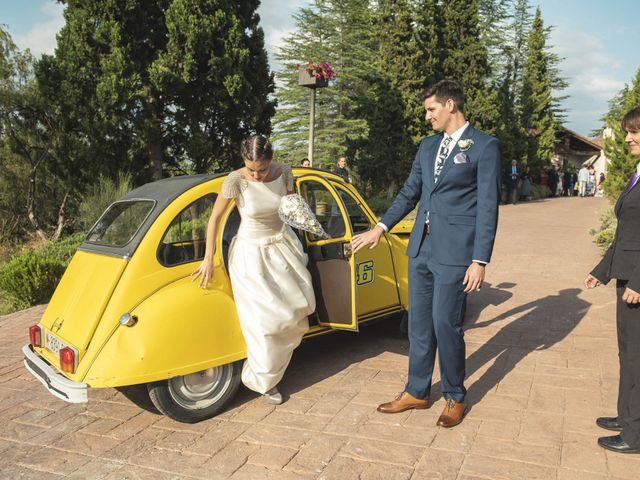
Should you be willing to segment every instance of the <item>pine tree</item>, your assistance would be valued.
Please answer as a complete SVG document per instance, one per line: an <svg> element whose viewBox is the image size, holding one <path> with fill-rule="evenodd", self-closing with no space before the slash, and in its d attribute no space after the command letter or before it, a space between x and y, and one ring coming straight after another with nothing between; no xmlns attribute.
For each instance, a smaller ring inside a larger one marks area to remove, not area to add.
<svg viewBox="0 0 640 480"><path fill-rule="evenodd" d="M274 104L267 96L273 91L273 79L268 67L263 35L256 12L259 0L155 0L144 2L132 2L124 0L68 0L64 15L66 24L58 35L58 45L54 56L44 56L36 67L41 87L57 103L67 131L79 141L72 157L95 163L98 171L114 175L120 170L143 172L143 178L160 178L163 169L183 167L193 172L229 168L236 158L240 139L250 132L269 133Z"/></svg>
<svg viewBox="0 0 640 480"><path fill-rule="evenodd" d="M296 23L295 30L285 40L285 44L276 56L283 66L277 77L276 97L278 101L278 110L274 119L274 138L277 148L276 152L278 159L297 165L302 158L307 156L309 120L309 89L298 86L298 67L310 61L330 63L339 76L329 87L317 89L314 152L314 166L331 167L338 155L345 153L348 139L357 140L367 135L367 122L354 114L358 106L357 100L367 89L368 79L373 75L374 53L373 40L370 30L372 22L371 13L366 0L316 0L310 7L301 9L294 16Z"/></svg>
<svg viewBox="0 0 640 480"><path fill-rule="evenodd" d="M521 123L530 139L528 155L528 163L533 169L542 168L549 164L555 152L556 133L559 123L557 103L558 99L554 98L552 89L555 85L561 88L562 84L554 69L558 59L548 53L548 47L546 43L548 32L544 27L539 7L536 12L528 38L527 45L527 54L524 65L522 86L519 102L521 106Z"/></svg>
<svg viewBox="0 0 640 480"><path fill-rule="evenodd" d="M605 117L606 124L611 135L605 135L604 142L604 154L609 159L610 163L607 169L607 174L604 185L605 192L610 201L615 202L624 190L638 163L638 158L631 155L625 142L626 133L620 124L622 118L629 110L640 107L640 68L636 74L630 86L626 85L616 97L610 103L610 110Z"/></svg>

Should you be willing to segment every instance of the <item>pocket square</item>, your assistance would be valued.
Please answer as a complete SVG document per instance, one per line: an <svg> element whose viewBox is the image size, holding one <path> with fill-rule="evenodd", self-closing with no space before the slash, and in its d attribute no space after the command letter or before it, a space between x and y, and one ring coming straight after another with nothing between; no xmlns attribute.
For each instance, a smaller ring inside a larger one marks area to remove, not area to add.
<svg viewBox="0 0 640 480"><path fill-rule="evenodd" d="M468 163L471 161L466 153L461 152L454 156L454 163L457 164L461 164Z"/></svg>

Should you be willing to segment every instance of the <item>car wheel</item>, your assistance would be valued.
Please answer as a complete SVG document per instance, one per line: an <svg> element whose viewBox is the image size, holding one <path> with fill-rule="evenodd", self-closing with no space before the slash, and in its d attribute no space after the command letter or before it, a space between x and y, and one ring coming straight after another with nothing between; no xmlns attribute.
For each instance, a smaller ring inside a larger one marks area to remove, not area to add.
<svg viewBox="0 0 640 480"><path fill-rule="evenodd" d="M165 380L147 384L150 399L158 410L165 415L177 421L187 423L194 423L214 416L221 411L228 402L234 397L241 382L242 361L236 362Z"/></svg>

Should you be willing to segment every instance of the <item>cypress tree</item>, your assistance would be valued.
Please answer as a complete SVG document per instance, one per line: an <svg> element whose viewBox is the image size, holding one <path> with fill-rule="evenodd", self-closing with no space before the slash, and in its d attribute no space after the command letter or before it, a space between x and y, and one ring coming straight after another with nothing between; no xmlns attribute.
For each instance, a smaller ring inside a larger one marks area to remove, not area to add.
<svg viewBox="0 0 640 480"><path fill-rule="evenodd" d="M491 84L492 74L489 62L487 47L480 38L479 15L479 0L450 0L442 4L443 32L443 47L446 54L443 64L444 76L459 81L464 88L466 99L465 113L468 119L477 126L487 132L495 135L500 131L501 121L499 114L497 93Z"/></svg>
<svg viewBox="0 0 640 480"><path fill-rule="evenodd" d="M66 23L58 36L58 44L54 56L44 56L36 68L41 88L58 106L67 131L77 139L77 148L70 155L95 166L94 172L104 172L114 176L118 170L133 171L145 178L161 178L164 169L197 172L230 168L237 156L239 139L250 132L269 133L275 103L267 98L273 90L273 79L268 67L263 35L256 12L259 0L153 0L145 2L132 2L125 0L67 0L64 15Z"/></svg>
<svg viewBox="0 0 640 480"><path fill-rule="evenodd" d="M547 52L546 40L549 30L545 30L539 7L537 8L527 42L527 54L523 71L522 89L520 93L521 117L521 122L529 138L528 163L534 169L544 167L550 163L555 151L556 133L559 124L557 102L553 95L554 80L557 87L563 87L554 66L558 59Z"/></svg>

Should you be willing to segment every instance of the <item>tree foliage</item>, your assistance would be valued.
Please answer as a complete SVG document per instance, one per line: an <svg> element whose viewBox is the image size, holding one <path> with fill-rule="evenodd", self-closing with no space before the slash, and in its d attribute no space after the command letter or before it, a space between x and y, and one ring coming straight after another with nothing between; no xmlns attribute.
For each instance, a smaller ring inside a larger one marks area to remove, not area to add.
<svg viewBox="0 0 640 480"><path fill-rule="evenodd" d="M604 152L610 163L607 170L607 175L604 185L605 192L610 201L615 202L626 187L638 163L638 158L631 155L625 141L626 132L622 128L620 123L623 117L629 110L640 107L640 68L630 85L626 85L610 103L610 110L604 117L607 127L604 138Z"/></svg>
<svg viewBox="0 0 640 480"><path fill-rule="evenodd" d="M138 180L160 178L165 170L185 170L198 173L229 168L237 157L238 142L249 132L269 133L275 103L267 97L273 90L273 79L268 66L263 35L256 12L259 0L151 0L143 3L124 0L67 0L64 15L66 23L58 36L58 44L54 56L44 56L37 66L38 79L43 92L55 101L64 122L65 130L73 140L73 159L79 163L93 166L92 173L101 172L113 177L121 170L138 172Z"/></svg>

